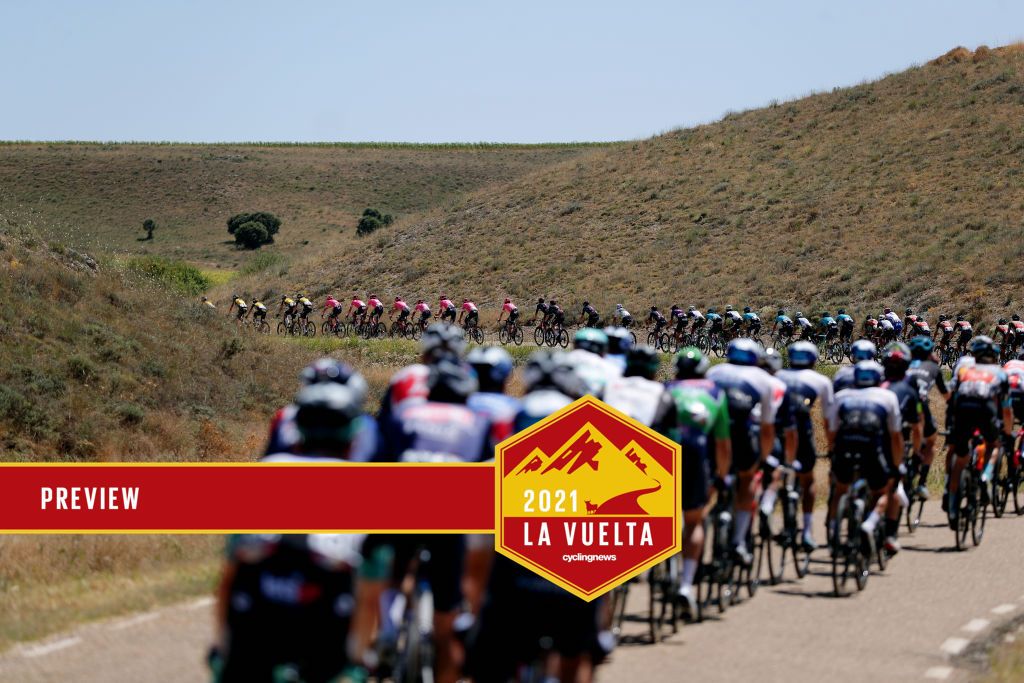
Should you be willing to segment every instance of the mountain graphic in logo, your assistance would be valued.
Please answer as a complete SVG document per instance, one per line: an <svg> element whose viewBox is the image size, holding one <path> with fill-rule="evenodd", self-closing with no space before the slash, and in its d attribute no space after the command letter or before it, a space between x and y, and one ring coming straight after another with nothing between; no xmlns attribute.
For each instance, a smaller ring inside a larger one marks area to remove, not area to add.
<svg viewBox="0 0 1024 683"><path fill-rule="evenodd" d="M661 503L655 497L667 497L671 505L674 492L663 488L662 483L671 481L671 475L634 441L630 441L623 449L616 448L592 423L587 422L557 451L549 456L536 447L522 465L511 474L509 483L516 488L574 491L586 504L586 513L604 515L648 515L645 503Z"/></svg>

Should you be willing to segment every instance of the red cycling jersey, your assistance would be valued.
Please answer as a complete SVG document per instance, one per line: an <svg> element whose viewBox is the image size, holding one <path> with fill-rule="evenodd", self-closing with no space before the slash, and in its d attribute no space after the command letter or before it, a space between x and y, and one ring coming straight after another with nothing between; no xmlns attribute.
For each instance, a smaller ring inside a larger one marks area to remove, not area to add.
<svg viewBox="0 0 1024 683"><path fill-rule="evenodd" d="M441 298L439 304L439 308L446 310L456 308L452 301L446 298Z"/></svg>
<svg viewBox="0 0 1024 683"><path fill-rule="evenodd" d="M356 309L365 308L366 304L361 300L355 297L351 302L351 306Z"/></svg>
<svg viewBox="0 0 1024 683"><path fill-rule="evenodd" d="M466 312L477 312L477 307L473 302L467 301L462 304L462 310Z"/></svg>
<svg viewBox="0 0 1024 683"><path fill-rule="evenodd" d="M393 306L393 310L402 311L408 311L409 307L407 303L401 300L395 302Z"/></svg>
<svg viewBox="0 0 1024 683"><path fill-rule="evenodd" d="M327 297L324 305L324 309L328 309L328 308L332 309L337 307L341 305L332 295Z"/></svg>
<svg viewBox="0 0 1024 683"><path fill-rule="evenodd" d="M963 321L959 321L955 324L963 331L968 331L972 330L971 322L965 320Z"/></svg>
<svg viewBox="0 0 1024 683"><path fill-rule="evenodd" d="M508 302L503 305L502 311L510 313L518 310L516 305L512 302Z"/></svg>
<svg viewBox="0 0 1024 683"><path fill-rule="evenodd" d="M418 313L425 312L429 312L430 308L428 304L423 302L416 304L414 311Z"/></svg>
<svg viewBox="0 0 1024 683"><path fill-rule="evenodd" d="M370 298L367 305L371 308L379 308L377 307L383 308L383 303L379 299L375 298Z"/></svg>

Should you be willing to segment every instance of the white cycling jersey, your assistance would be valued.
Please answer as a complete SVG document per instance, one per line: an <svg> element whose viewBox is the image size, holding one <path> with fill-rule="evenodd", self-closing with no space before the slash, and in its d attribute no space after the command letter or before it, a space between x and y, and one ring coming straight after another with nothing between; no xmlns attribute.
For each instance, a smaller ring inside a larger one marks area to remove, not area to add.
<svg viewBox="0 0 1024 683"><path fill-rule="evenodd" d="M839 427L839 417L842 407L849 404L866 404L875 406L885 411L887 429L890 434L900 432L902 428L902 416L897 396L893 391L879 387L867 387L863 388L849 388L841 390L837 393L830 409L826 414L826 419L829 431L834 433Z"/></svg>
<svg viewBox="0 0 1024 683"><path fill-rule="evenodd" d="M617 377L608 382L604 392L603 401L609 405L647 426L652 426L657 418L661 416L666 408L666 389L662 383L639 377Z"/></svg>
<svg viewBox="0 0 1024 683"><path fill-rule="evenodd" d="M574 349L567 354L566 360L572 366L574 371L586 385L589 393L596 397L601 398L608 381L621 376L621 372L617 366L600 355L581 349Z"/></svg>
<svg viewBox="0 0 1024 683"><path fill-rule="evenodd" d="M811 404L817 399L825 415L831 410L834 401L833 384L826 376L810 368L800 369L782 369L775 376L789 386L794 387L797 393Z"/></svg>
<svg viewBox="0 0 1024 683"><path fill-rule="evenodd" d="M707 373L707 377L725 390L731 408L735 405L738 391L742 398L751 402L752 406L750 417L751 422L766 425L773 425L779 408L784 400L786 388L784 383L776 379L763 369L755 366L746 366L724 363L711 367Z"/></svg>
<svg viewBox="0 0 1024 683"><path fill-rule="evenodd" d="M894 330L894 323L890 319L886 318L879 319L879 327L884 330Z"/></svg>

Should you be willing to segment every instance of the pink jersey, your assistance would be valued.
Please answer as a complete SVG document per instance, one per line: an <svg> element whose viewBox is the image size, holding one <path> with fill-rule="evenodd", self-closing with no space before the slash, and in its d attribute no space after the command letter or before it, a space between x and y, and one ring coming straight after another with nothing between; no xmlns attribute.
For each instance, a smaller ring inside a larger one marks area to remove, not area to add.
<svg viewBox="0 0 1024 683"><path fill-rule="evenodd" d="M408 311L409 307L407 303L401 300L398 300L393 305L393 310L402 311Z"/></svg>
<svg viewBox="0 0 1024 683"><path fill-rule="evenodd" d="M414 311L418 313L426 312L430 312L430 308L428 304L423 302L416 304Z"/></svg>
<svg viewBox="0 0 1024 683"><path fill-rule="evenodd" d="M368 304L369 307L374 309L379 307L383 309L383 303L379 299L374 297L374 298L369 299Z"/></svg>
<svg viewBox="0 0 1024 683"><path fill-rule="evenodd" d="M452 301L445 298L440 299L439 308L447 310L455 307Z"/></svg>
<svg viewBox="0 0 1024 683"><path fill-rule="evenodd" d="M335 308L341 305L339 301L338 301L332 296L328 296L324 304L324 308Z"/></svg>
<svg viewBox="0 0 1024 683"><path fill-rule="evenodd" d="M502 311L510 313L518 310L516 305L512 302L508 302L503 305Z"/></svg>
<svg viewBox="0 0 1024 683"><path fill-rule="evenodd" d="M361 308L365 308L366 304L361 300L355 297L351 302L351 306L358 309Z"/></svg>
<svg viewBox="0 0 1024 683"><path fill-rule="evenodd" d="M477 312L477 307L473 302L467 301L462 304L462 310L465 312Z"/></svg>

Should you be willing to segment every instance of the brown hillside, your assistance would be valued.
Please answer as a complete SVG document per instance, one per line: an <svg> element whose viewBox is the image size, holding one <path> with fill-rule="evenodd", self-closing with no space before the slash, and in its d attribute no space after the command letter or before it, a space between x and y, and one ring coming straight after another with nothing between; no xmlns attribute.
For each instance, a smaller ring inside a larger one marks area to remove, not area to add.
<svg viewBox="0 0 1024 683"><path fill-rule="evenodd" d="M607 310L620 299L635 311L651 304L750 304L766 310L782 303L813 310L845 304L859 310L884 304L965 309L975 316L1024 305L1019 272L1024 249L1024 51L1018 46L993 50L957 50L936 62L865 84L729 116L719 122L605 150L512 180L500 189L476 193L454 206L386 229L368 257L343 270L322 262L305 283L345 291L355 287L434 296L442 288L454 296L471 295L491 305L507 292L521 299L544 294L576 305L586 296Z"/></svg>
<svg viewBox="0 0 1024 683"><path fill-rule="evenodd" d="M444 204L467 192L512 179L547 164L577 157L591 148L583 145L291 145L61 144L0 144L0 186L4 201L35 210L61 242L87 248L172 256L207 266L233 267L243 263L249 255L235 250L224 225L229 216L245 211L272 211L285 221L274 249L288 255L322 252L328 244L338 256L365 247L354 238L354 226L364 208L372 207L399 217ZM140 242L142 221L150 217L159 225L153 242Z"/></svg>

